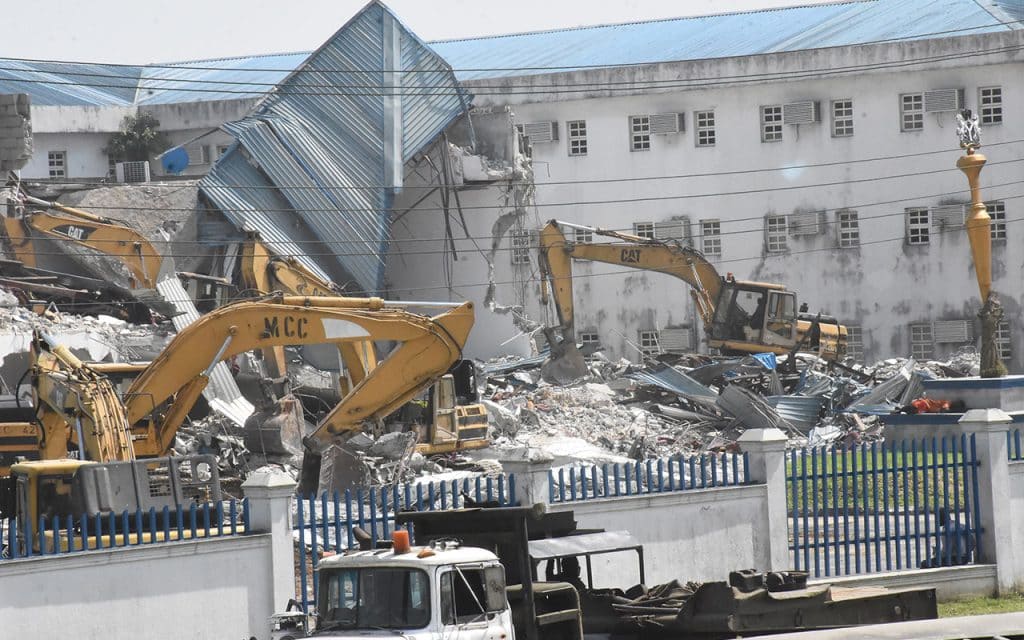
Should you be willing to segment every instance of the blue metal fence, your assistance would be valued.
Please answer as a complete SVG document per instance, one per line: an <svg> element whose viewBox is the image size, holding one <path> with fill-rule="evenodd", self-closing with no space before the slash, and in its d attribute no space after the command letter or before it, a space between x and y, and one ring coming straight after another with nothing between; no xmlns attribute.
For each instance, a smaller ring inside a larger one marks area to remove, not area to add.
<svg viewBox="0 0 1024 640"><path fill-rule="evenodd" d="M508 506L517 504L515 475L503 475L495 477L479 477L382 488L357 489L327 494L301 496L297 497L295 527L298 538L300 591L303 610L307 611L310 604L315 603L318 592L319 559L322 552L340 552L356 546L354 532L355 527L365 530L376 541L389 539L395 528L395 515L401 511L430 511L456 509L477 505ZM313 598L309 597L310 578L313 586Z"/></svg>
<svg viewBox="0 0 1024 640"><path fill-rule="evenodd" d="M750 484L748 454L724 454L703 454L686 458L672 457L633 463L607 463L600 465L571 467L549 472L549 503L575 502L602 498L640 495Z"/></svg>
<svg viewBox="0 0 1024 640"><path fill-rule="evenodd" d="M809 571L814 577L847 575L972 563L981 551L979 533L982 529L978 499L978 466L974 436L961 435L885 444L860 445L849 449L819 447L790 451L787 463L787 494L794 569Z"/></svg>
<svg viewBox="0 0 1024 640"><path fill-rule="evenodd" d="M250 514L248 499L202 504L192 503L187 507L157 509L100 513L78 517L41 516L34 531L29 521L10 518L0 528L0 549L4 550L2 559L18 559L112 549L190 539L216 537L244 534L249 531Z"/></svg>
<svg viewBox="0 0 1024 640"><path fill-rule="evenodd" d="M1020 461L1024 460L1024 451L1022 451L1022 439L1020 429L1014 429L1007 432L1007 439L1008 459L1011 461Z"/></svg>

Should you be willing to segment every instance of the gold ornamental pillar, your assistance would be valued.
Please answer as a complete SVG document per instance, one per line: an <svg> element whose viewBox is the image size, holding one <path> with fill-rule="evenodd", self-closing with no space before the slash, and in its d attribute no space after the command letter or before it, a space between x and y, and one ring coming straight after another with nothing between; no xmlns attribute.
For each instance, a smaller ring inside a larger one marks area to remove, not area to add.
<svg viewBox="0 0 1024 640"><path fill-rule="evenodd" d="M980 173L986 161L985 156L976 152L980 145L980 133L976 116L966 109L957 116L957 131L965 154L957 160L957 166L967 177L971 195L971 213L966 222L966 229L969 239L982 305L978 315L981 321L981 352L980 375L984 378L1002 377L1008 372L999 357L996 333L1004 315L996 295L991 291L992 275L990 218L987 212L980 190Z"/></svg>

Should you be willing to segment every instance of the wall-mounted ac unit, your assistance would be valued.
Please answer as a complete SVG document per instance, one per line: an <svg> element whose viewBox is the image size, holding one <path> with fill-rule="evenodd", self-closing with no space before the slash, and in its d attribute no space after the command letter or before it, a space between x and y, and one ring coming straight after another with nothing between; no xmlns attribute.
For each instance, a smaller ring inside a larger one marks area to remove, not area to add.
<svg viewBox="0 0 1024 640"><path fill-rule="evenodd" d="M931 219L933 227L940 228L962 227L965 223L965 206L960 204L953 205L943 205L932 207L931 212Z"/></svg>
<svg viewBox="0 0 1024 640"><path fill-rule="evenodd" d="M924 91L924 107L926 112L939 112L958 111L964 107L964 89L939 89L939 90Z"/></svg>
<svg viewBox="0 0 1024 640"><path fill-rule="evenodd" d="M531 144L544 143L558 140L558 122L540 122L538 123L527 123L523 125L523 134L530 139Z"/></svg>
<svg viewBox="0 0 1024 640"><path fill-rule="evenodd" d="M794 125L814 123L820 121L819 102L813 101L802 101L783 105L783 124Z"/></svg>
<svg viewBox="0 0 1024 640"><path fill-rule="evenodd" d="M935 343L942 344L958 344L971 342L973 339L973 322L966 320L947 320L945 321L934 321L932 325L933 339Z"/></svg>
<svg viewBox="0 0 1024 640"><path fill-rule="evenodd" d="M692 328L688 326L681 326L677 327L668 327L661 330L659 337L659 343L663 351L670 353L690 353L694 350L693 332Z"/></svg>
<svg viewBox="0 0 1024 640"><path fill-rule="evenodd" d="M688 217L683 216L678 218L659 222L655 222L655 238L661 240L674 241L678 241L685 245L690 245L690 222Z"/></svg>
<svg viewBox="0 0 1024 640"><path fill-rule="evenodd" d="M138 183L150 181L150 167L148 161L134 161L130 162L118 162L115 166L115 174L117 182L126 183Z"/></svg>
<svg viewBox="0 0 1024 640"><path fill-rule="evenodd" d="M685 119L683 113L666 113L662 114L649 114L650 133L658 135L675 134L685 131Z"/></svg>
<svg viewBox="0 0 1024 640"><path fill-rule="evenodd" d="M816 211L807 211L790 214L788 217L788 228L791 236L802 236L817 235L823 232L824 226L824 212Z"/></svg>

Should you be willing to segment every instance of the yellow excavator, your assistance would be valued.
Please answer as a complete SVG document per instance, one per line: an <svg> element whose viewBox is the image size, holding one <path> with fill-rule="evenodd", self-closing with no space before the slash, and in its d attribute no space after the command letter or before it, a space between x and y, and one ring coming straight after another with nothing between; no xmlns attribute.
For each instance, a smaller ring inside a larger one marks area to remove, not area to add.
<svg viewBox="0 0 1024 640"><path fill-rule="evenodd" d="M651 239L620 232L552 220L539 233L539 258L542 302L546 305L553 298L559 325L546 331L552 354L543 371L549 379L563 381L579 378L587 369L575 342L572 260L587 260L668 274L687 283L706 331L708 347L726 354L774 353L787 354L808 349L829 362L841 359L846 353L847 329L831 317L807 314L798 306L796 294L781 284L735 280L730 273L723 278L702 253L677 241ZM568 240L563 229L581 230L611 240L607 242L577 242Z"/></svg>

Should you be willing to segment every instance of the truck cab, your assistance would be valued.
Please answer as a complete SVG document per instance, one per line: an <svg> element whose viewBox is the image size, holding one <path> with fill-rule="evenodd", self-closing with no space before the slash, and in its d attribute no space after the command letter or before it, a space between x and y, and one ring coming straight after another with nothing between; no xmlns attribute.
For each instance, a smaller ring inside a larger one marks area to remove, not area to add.
<svg viewBox="0 0 1024 640"><path fill-rule="evenodd" d="M357 551L324 559L319 566L319 592L315 628L310 635L320 638L404 637L409 640L429 640L457 637L464 640L514 640L512 614L506 594L505 572L496 555L484 549L464 547L453 541L439 541L425 547L395 545L391 548Z"/></svg>

